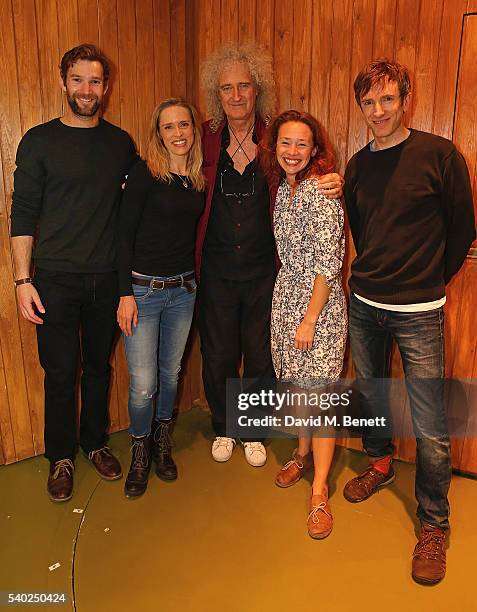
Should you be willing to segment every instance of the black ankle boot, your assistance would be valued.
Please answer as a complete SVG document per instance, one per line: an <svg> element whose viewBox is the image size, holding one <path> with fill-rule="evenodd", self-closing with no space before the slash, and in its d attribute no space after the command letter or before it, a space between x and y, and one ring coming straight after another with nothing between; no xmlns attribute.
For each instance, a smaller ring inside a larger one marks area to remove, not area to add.
<svg viewBox="0 0 477 612"><path fill-rule="evenodd" d="M142 495L146 491L148 482L148 477L151 465L151 440L149 435L140 438L132 437L132 458L130 467L125 484L124 490L127 497L134 497Z"/></svg>
<svg viewBox="0 0 477 612"><path fill-rule="evenodd" d="M175 480L177 477L177 468L171 454L172 441L171 437L171 433L173 426L173 420L160 420L154 419L152 426L152 456L156 466L156 473L158 477L164 480Z"/></svg>

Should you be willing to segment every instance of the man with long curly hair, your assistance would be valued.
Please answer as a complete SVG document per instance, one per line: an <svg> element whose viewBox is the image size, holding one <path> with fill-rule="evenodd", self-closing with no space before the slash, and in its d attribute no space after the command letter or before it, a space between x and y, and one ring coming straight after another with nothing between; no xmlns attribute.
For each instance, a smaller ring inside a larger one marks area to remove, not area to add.
<svg viewBox="0 0 477 612"><path fill-rule="evenodd" d="M272 379L274 375L270 350L270 312L276 269L275 247L271 222L274 196L256 161L257 145L274 111L275 99L271 57L262 49L251 44L238 46L229 44L216 51L202 66L201 80L206 98L210 120L203 125L204 173L207 181L205 210L199 222L196 247L196 268L201 276L199 299L199 325L203 363L203 379L216 437L212 446L212 457L222 463L231 457L235 442L226 432L226 380L239 378L239 367L243 357L243 377L249 379ZM262 466L267 459L263 440L249 439L244 442L245 457L251 466ZM333 173L322 178L322 184L330 196L341 196L341 178Z"/></svg>

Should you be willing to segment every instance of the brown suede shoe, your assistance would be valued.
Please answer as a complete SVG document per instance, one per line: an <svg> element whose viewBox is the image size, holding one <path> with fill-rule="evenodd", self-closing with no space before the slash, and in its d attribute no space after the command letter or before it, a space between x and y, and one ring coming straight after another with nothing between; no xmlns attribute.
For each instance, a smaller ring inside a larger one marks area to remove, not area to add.
<svg viewBox="0 0 477 612"><path fill-rule="evenodd" d="M292 486L302 478L303 474L311 468L313 464L313 457L311 452L304 456L298 455L298 448L293 451L292 459L285 464L277 475L275 480L275 484L280 487L284 488Z"/></svg>
<svg viewBox="0 0 477 612"><path fill-rule="evenodd" d="M47 485L47 490L50 500L54 502L63 502L71 499L73 492L73 479L74 465L71 459L63 459L56 461L50 461L50 467Z"/></svg>
<svg viewBox="0 0 477 612"><path fill-rule="evenodd" d="M101 447L102 448L89 452L87 456L93 464L97 472L103 479L110 480L115 480L122 477L122 469L119 461L115 458L108 446Z"/></svg>
<svg viewBox="0 0 477 612"><path fill-rule="evenodd" d="M333 519L330 507L329 508L327 497L323 495L313 495L311 499L310 510L307 521L308 534L315 539L324 539L331 533L333 526Z"/></svg>
<svg viewBox="0 0 477 612"><path fill-rule="evenodd" d="M422 522L419 540L415 547L412 562L412 578L417 582L423 585L433 585L438 583L444 578L446 571L446 531L438 527Z"/></svg>
<svg viewBox="0 0 477 612"><path fill-rule="evenodd" d="M355 503L363 501L368 498L380 488L389 484L396 478L391 464L387 474L384 474L373 467L373 465L369 465L364 472L349 481L345 486L343 492L344 497L350 502Z"/></svg>

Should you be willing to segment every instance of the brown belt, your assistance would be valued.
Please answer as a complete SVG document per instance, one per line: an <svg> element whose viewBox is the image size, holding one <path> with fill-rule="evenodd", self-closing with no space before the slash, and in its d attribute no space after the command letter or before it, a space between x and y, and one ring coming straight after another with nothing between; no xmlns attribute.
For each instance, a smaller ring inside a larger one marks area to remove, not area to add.
<svg viewBox="0 0 477 612"><path fill-rule="evenodd" d="M188 293L194 292L194 287L188 282L195 278L194 272L193 272L173 280L162 280L154 278L149 279L132 276L132 284L149 287L154 290L157 289L162 289L180 287L184 287Z"/></svg>

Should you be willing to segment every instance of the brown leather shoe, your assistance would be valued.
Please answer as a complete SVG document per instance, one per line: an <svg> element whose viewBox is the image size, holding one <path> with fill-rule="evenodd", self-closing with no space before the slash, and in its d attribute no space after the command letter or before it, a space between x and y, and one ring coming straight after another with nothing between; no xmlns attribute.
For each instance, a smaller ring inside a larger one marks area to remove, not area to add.
<svg viewBox="0 0 477 612"><path fill-rule="evenodd" d="M47 490L50 500L54 502L63 502L71 499L73 492L73 479L74 465L71 459L62 459L57 461L50 461L50 467L47 485Z"/></svg>
<svg viewBox="0 0 477 612"><path fill-rule="evenodd" d="M350 502L355 503L366 500L380 488L389 484L396 478L391 464L387 474L384 474L374 468L372 464L366 468L366 470L356 477L350 480L345 486L343 492L344 497Z"/></svg>
<svg viewBox="0 0 477 612"><path fill-rule="evenodd" d="M122 477L122 469L119 461L115 458L108 446L101 447L102 448L89 452L87 456L93 464L97 472L103 479L110 480L115 480Z"/></svg>
<svg viewBox="0 0 477 612"><path fill-rule="evenodd" d="M311 468L313 464L313 460L311 452L304 456L298 455L298 448L293 451L292 459L285 464L277 475L275 480L275 484L280 487L284 488L292 486L302 478L303 474Z"/></svg>
<svg viewBox="0 0 477 612"><path fill-rule="evenodd" d="M422 522L419 540L415 547L412 562L412 578L417 582L424 585L433 585L438 583L444 578L446 571L446 531L438 527Z"/></svg>
<svg viewBox="0 0 477 612"><path fill-rule="evenodd" d="M308 534L315 539L324 539L331 533L333 526L333 519L330 507L329 508L327 497L323 495L313 495L311 499L310 510L307 521Z"/></svg>

